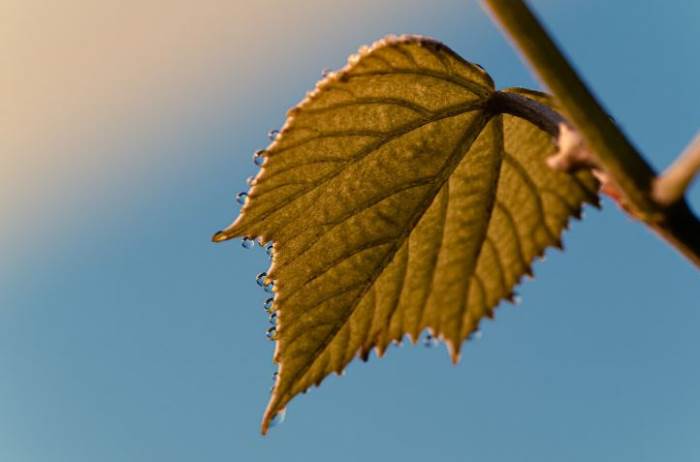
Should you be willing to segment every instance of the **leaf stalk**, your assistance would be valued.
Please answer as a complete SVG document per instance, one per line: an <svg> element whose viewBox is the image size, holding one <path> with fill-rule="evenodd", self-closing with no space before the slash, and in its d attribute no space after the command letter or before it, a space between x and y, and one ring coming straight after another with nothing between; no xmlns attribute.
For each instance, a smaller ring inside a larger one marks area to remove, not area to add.
<svg viewBox="0 0 700 462"><path fill-rule="evenodd" d="M692 142L684 151L655 181L653 187L653 196L657 203L664 205L670 205L677 201L682 199L687 189L700 170L700 133L698 133Z"/></svg>
<svg viewBox="0 0 700 462"><path fill-rule="evenodd" d="M581 135L603 170L620 193L620 205L635 218L645 223L700 269L700 222L690 209L683 197L685 189L700 166L700 148L694 143L688 154L683 156L663 175L657 179L655 172L608 115L538 20L523 0L483 0L484 5L521 52L536 74L555 96L566 118ZM527 119L554 135L559 133L550 129L555 119L544 123L539 120L547 113L522 111L517 115ZM665 192L659 197L659 189Z"/></svg>

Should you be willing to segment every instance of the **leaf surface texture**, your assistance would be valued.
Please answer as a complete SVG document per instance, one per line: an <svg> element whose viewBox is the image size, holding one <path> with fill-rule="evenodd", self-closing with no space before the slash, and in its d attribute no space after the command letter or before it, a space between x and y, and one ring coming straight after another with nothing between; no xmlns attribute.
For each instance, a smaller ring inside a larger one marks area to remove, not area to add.
<svg viewBox="0 0 700 462"><path fill-rule="evenodd" d="M441 43L422 37L404 36L384 39L350 57L347 67L326 77L292 110L278 138L264 151L265 160L238 219L214 237L215 242L241 236L274 242L274 256L268 275L274 285L277 325L275 359L279 364L279 372L262 426L265 433L271 420L295 396L333 372L340 373L355 356L367 357L373 348L380 356L393 341L399 341L407 334L414 342L425 329L446 342L453 360L458 361L461 344L502 299L512 297L513 289L524 274L531 274L530 264L547 246L560 245L560 236L570 217L579 215L583 202L597 203L597 181L588 173L565 174L548 169L544 161L555 149L549 136L525 120L491 111L488 103L495 90L491 78L479 67L465 61ZM508 89L547 104L552 104L544 94Z"/></svg>

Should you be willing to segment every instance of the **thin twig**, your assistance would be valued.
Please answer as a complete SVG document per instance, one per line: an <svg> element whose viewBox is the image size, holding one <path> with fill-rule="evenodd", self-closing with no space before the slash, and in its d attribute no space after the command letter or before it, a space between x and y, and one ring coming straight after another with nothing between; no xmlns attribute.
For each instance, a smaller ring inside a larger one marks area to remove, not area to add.
<svg viewBox="0 0 700 462"><path fill-rule="evenodd" d="M671 204L658 203L654 197L655 173L606 113L536 18L522 0L483 0L488 9L520 50L538 76L553 93L567 120L576 128L604 172L620 193L619 204L635 218L647 224L692 262L700 268L700 222L682 197ZM695 165L696 158L692 156L680 166Z"/></svg>
<svg viewBox="0 0 700 462"><path fill-rule="evenodd" d="M697 174L700 170L700 133L698 133L694 139L685 150L654 182L652 194L656 202L662 205L670 205L682 199L687 189Z"/></svg>

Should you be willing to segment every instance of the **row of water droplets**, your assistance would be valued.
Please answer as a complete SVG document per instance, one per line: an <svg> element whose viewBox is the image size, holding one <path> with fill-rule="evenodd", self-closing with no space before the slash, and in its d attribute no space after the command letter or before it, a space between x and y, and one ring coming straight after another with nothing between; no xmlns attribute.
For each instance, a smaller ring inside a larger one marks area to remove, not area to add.
<svg viewBox="0 0 700 462"><path fill-rule="evenodd" d="M424 347L428 348L432 348L439 345L441 340L430 332L426 330L425 333L420 336L418 342L422 343ZM467 336L467 340L479 340L483 337L483 332L480 327L478 327ZM405 340L408 343L407 336L403 336L400 340L395 339L391 342L394 346L399 347L403 346Z"/></svg>
<svg viewBox="0 0 700 462"><path fill-rule="evenodd" d="M264 166L265 160L266 150L262 149L254 152L253 157L253 162L255 166L260 167ZM245 205L249 197L248 191L241 191L236 196L236 202L241 206ZM280 130L276 129L272 129L267 132L268 139L272 142L278 138L280 134ZM254 241L252 238L244 237L242 242L242 246L247 249L254 247ZM255 182L255 176L250 176L246 179L246 183L249 188L253 186ZM334 72L328 68L324 68L321 73L322 77L326 78ZM269 257L270 255L271 257L272 247L270 244L266 249Z"/></svg>
<svg viewBox="0 0 700 462"><path fill-rule="evenodd" d="M256 283L267 292L273 294L273 297L268 298L264 304L264 308L272 325L267 332L267 337L274 341L276 337L276 325L277 315L276 311L272 309L274 300L273 282L267 281L267 275L264 271L256 277ZM283 423L286 417L286 407L277 413L270 422L270 428L274 427ZM259 167L263 165L264 159L265 151L255 151L253 158L254 164ZM334 71L328 68L324 68L321 73L323 79L328 78ZM277 130L271 130L267 133L271 141L275 140L279 133ZM251 248L254 243L251 239L244 239L242 247ZM276 370L273 374L273 384L270 391L274 391L274 386L280 373ZM266 248L268 256L272 257L272 247L271 245ZM252 186L254 179L252 176L247 179L248 186ZM301 393L306 394L308 390L304 389ZM346 371L342 371L339 375L344 375ZM241 206L245 203L246 195Z"/></svg>
<svg viewBox="0 0 700 462"><path fill-rule="evenodd" d="M269 340L274 341L277 335L277 326L276 328L277 315L276 311L273 307L274 301L274 284L268 276L267 272L261 272L256 275L256 284L263 289L267 296L263 304L263 307L268 317L269 326L266 331L266 336ZM246 236L242 238L241 244L244 249L253 249L256 245L264 249L268 257L272 259L274 250L272 242L265 244L261 241ZM253 157L253 162L256 167L261 167L265 164L266 150L259 150L254 152ZM277 413L270 423L270 428L280 424L285 420L286 414L286 408ZM247 202L249 198L249 191L241 191L236 196L236 201L240 206L244 206ZM280 131L275 129L268 132L268 137L271 141L275 141L279 135ZM245 180L248 188L252 187L255 182L255 176L250 176ZM274 385L277 379L278 373L276 370L273 374L273 383L270 391L274 390Z"/></svg>
<svg viewBox="0 0 700 462"><path fill-rule="evenodd" d="M439 339L432 334L427 330L422 341L423 345L427 348L431 348L437 346L439 343ZM467 335L467 340L480 340L483 335L482 328L478 327ZM512 293L508 300L511 304L516 305L521 304L522 300L521 296L516 293Z"/></svg>
<svg viewBox="0 0 700 462"><path fill-rule="evenodd" d="M426 331L422 341L423 345L427 348L431 348L437 346L439 343L439 339L434 336L433 334L428 331ZM483 335L482 328L478 327L467 335L467 340L480 340ZM514 305L518 305L522 303L522 298L517 293L513 293L508 299L509 302Z"/></svg>
<svg viewBox="0 0 700 462"><path fill-rule="evenodd" d="M256 277L256 282L269 296L264 302L263 307L268 316L268 320L270 325L266 332L267 338L272 341L276 340L277 334L277 314L275 309L273 309L274 299L274 284L268 277L267 272L261 272ZM243 248L248 249L255 247L256 241L259 246L264 248L268 257L272 258L274 250L271 243L266 245L250 237L243 237L241 244ZM253 157L253 162L255 166L260 167L264 166L266 150L259 150L254 152ZM280 424L285 420L286 414L286 408L276 414L270 423L270 428ZM250 194L246 191L241 191L236 196L236 202L243 207L247 202ZM271 141L275 141L280 134L279 130L273 129L268 132L268 137ZM255 182L255 176L250 176L245 180L248 188L252 187ZM279 373L276 370L273 374L273 384L271 388L272 393ZM322 77L326 78L333 72L329 69L322 70Z"/></svg>
<svg viewBox="0 0 700 462"><path fill-rule="evenodd" d="M264 303L264 308L268 316L269 321L272 326L268 328L267 335L268 339L275 341L277 332L276 327L277 314L273 307L274 298L273 283L267 280L267 274L264 272L257 275L256 280L257 284L267 292L273 294L273 297L268 298ZM277 426L284 422L286 417L286 407L277 413L269 423L270 428ZM265 151L255 151L253 158L254 164L259 167L263 165ZM279 133L277 130L271 130L267 133L271 141L275 140ZM334 72L330 69L324 68L321 73L324 79L330 76ZM272 392L280 372L274 371L272 379L273 383L270 391ZM244 239L242 247L249 248L253 246L253 241ZM272 247L271 245L265 249L269 257L272 257ZM252 186L254 179L252 176L247 179L248 186ZM304 389L301 394L306 394L308 390ZM338 375L344 375L344 371ZM245 198L243 204L245 203Z"/></svg>
<svg viewBox="0 0 700 462"><path fill-rule="evenodd" d="M253 155L253 161L254 165L258 167L262 167L265 161L266 150L256 150ZM238 204L242 206L245 205L248 199L249 195L248 191L241 191L236 196L236 200ZM270 141L275 141L280 134L279 130L274 129L269 131L268 132L268 137ZM253 186L255 181L255 176L250 176L246 179L246 183L249 188ZM246 248L251 248L248 245Z"/></svg>
<svg viewBox="0 0 700 462"><path fill-rule="evenodd" d="M429 332L426 332L425 336L424 336L422 341L423 345L427 348L431 348L439 345L439 339ZM482 329L478 327L467 336L467 340L480 340L483 335Z"/></svg>
<svg viewBox="0 0 700 462"><path fill-rule="evenodd" d="M274 284L268 277L267 272L261 272L256 277L256 283L268 294L273 296L266 298L263 306L268 316L271 327L267 329L266 335L270 340L274 340L276 336L276 322L277 314L272 308L274 300ZM243 248L248 249L255 247L256 243L261 247L265 249L266 255L272 259L274 250L272 242L265 244L261 241L257 241L253 238L248 236L242 238L241 244ZM264 163L266 150L258 150L253 155L253 161L256 166L261 167ZM249 194L245 191L237 194L236 199L239 205L244 206L248 200ZM273 142L279 135L280 131L275 129L268 132L268 138ZM249 187L253 186L255 178L251 176L247 178L246 182Z"/></svg>

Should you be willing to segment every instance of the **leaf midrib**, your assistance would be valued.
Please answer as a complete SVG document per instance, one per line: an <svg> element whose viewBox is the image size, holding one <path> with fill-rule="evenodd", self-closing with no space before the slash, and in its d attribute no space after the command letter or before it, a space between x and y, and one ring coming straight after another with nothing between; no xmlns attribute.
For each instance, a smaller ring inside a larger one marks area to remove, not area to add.
<svg viewBox="0 0 700 462"><path fill-rule="evenodd" d="M290 395L288 391L296 382L298 378L303 376L315 363L318 358L330 344L355 310L364 296L394 257L397 251L414 229L419 220L428 209L430 204L437 193L467 153L473 143L490 119L490 115L484 113L472 121L463 134L449 158L447 167L443 169L443 174L439 176L432 194L426 194L425 204L417 208L418 212L412 221L405 227L406 231L397 238L392 249L388 252L384 259L367 281L365 286L351 302L346 314L338 324L340 328L333 331L323 340L311 355L313 359L295 373L293 377L288 380L289 384L284 392L277 389L267 410L273 409L283 398L276 398L284 393L284 397ZM282 323L279 328L283 328Z"/></svg>
<svg viewBox="0 0 700 462"><path fill-rule="evenodd" d="M286 207L298 199L314 191L342 173L351 164L360 160L374 152L386 144L429 124L448 118L455 117L463 114L482 109L489 99L484 99L455 105L435 114L434 117L412 121L386 133L385 137L361 150L347 160L346 165L320 179L310 188L300 192L280 203L271 205L270 210L258 216L259 222L263 222L281 208ZM327 135L320 136L306 139L291 146L286 146L270 153L277 154L286 150L303 145L304 143L329 136ZM291 216L287 221L279 225L270 233L271 235L278 232L296 218ZM250 199L263 197L268 191L258 194L252 189L250 195ZM245 227L236 231L240 233L245 232ZM335 131L332 136L342 136ZM279 174L276 172L267 179Z"/></svg>

